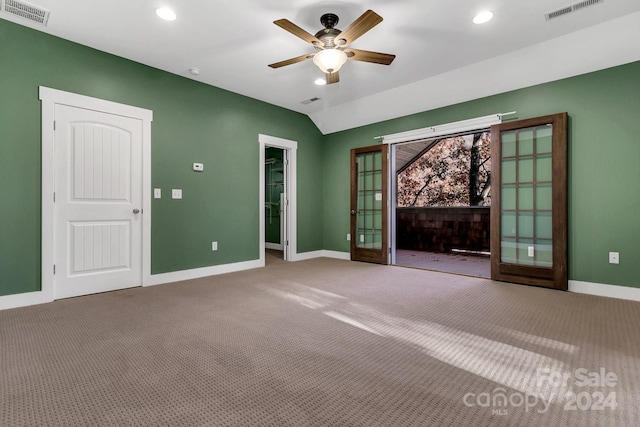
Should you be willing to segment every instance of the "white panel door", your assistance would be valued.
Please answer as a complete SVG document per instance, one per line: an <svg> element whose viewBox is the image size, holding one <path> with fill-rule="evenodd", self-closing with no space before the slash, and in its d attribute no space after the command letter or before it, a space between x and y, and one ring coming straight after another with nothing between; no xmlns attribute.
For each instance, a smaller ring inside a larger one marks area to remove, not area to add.
<svg viewBox="0 0 640 427"><path fill-rule="evenodd" d="M55 105L55 213L55 299L122 289L141 285L142 175L142 120L63 105Z"/></svg>

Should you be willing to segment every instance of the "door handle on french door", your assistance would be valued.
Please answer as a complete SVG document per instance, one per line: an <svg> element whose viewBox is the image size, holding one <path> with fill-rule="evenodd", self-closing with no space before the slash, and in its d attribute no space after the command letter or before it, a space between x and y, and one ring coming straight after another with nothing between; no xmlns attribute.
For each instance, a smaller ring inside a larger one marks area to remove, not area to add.
<svg viewBox="0 0 640 427"><path fill-rule="evenodd" d="M356 210L352 210L350 211L351 215L355 215L359 212Z"/></svg>
<svg viewBox="0 0 640 427"><path fill-rule="evenodd" d="M133 213L136 214L140 213L140 210L136 208L134 210L133 208Z"/></svg>

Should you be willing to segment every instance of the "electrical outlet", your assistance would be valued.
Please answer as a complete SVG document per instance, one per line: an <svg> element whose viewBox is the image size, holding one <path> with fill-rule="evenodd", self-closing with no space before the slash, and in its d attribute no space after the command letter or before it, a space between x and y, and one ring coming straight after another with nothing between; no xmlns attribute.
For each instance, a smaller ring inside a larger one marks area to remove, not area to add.
<svg viewBox="0 0 640 427"><path fill-rule="evenodd" d="M162 197L161 192L161 188L155 188L154 191L154 198L156 199L160 199Z"/></svg>
<svg viewBox="0 0 640 427"><path fill-rule="evenodd" d="M212 251L217 251L218 249L218 242L214 241L213 243L212 241Z"/></svg>
<svg viewBox="0 0 640 427"><path fill-rule="evenodd" d="M364 235L360 235L360 242L363 243L365 242L365 237Z"/></svg>
<svg viewBox="0 0 640 427"><path fill-rule="evenodd" d="M182 190L180 189L172 189L172 199L182 199Z"/></svg>
<svg viewBox="0 0 640 427"><path fill-rule="evenodd" d="M612 264L619 264L619 252L609 252L609 263Z"/></svg>
<svg viewBox="0 0 640 427"><path fill-rule="evenodd" d="M528 257L534 257L535 255L534 251L534 249L535 251L534 246L528 246Z"/></svg>
<svg viewBox="0 0 640 427"><path fill-rule="evenodd" d="M351 240L351 236L352 235L348 234L346 236L347 241L350 241Z"/></svg>

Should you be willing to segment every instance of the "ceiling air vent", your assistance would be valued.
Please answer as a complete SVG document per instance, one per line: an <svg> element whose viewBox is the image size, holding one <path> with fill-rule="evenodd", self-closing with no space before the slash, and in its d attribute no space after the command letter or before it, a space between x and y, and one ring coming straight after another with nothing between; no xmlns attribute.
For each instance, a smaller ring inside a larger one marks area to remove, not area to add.
<svg viewBox="0 0 640 427"><path fill-rule="evenodd" d="M12 14L39 24L46 26L49 18L50 11L46 9L22 1L10 0L1 0L1 10L7 13Z"/></svg>
<svg viewBox="0 0 640 427"><path fill-rule="evenodd" d="M315 97L314 98L306 99L308 100L301 101L301 104L307 105L320 100L322 98Z"/></svg>
<svg viewBox="0 0 640 427"><path fill-rule="evenodd" d="M554 11L545 14L545 18L547 21L561 16L570 13L575 12L582 9L586 7L592 6L599 3L601 3L605 0L586 0L570 5L569 5Z"/></svg>

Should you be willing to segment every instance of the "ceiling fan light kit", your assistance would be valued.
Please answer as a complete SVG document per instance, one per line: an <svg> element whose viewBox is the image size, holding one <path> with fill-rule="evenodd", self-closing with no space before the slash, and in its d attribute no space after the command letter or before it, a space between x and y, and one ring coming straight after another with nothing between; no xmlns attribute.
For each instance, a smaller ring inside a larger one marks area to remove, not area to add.
<svg viewBox="0 0 640 427"><path fill-rule="evenodd" d="M347 59L347 55L344 51L333 48L326 48L316 53L313 58L313 63L317 66L325 73L331 73L339 71L342 66L346 63Z"/></svg>
<svg viewBox="0 0 640 427"><path fill-rule="evenodd" d="M303 55L268 65L272 68L278 68L311 59L325 75L326 84L331 84L339 82L339 70L348 60L352 60L387 65L391 64L396 55L348 48L350 44L382 21L382 17L371 10L367 10L343 31L334 28L339 20L338 16L332 13L323 14L319 21L325 28L313 35L286 19L274 20L275 24L312 45L317 52Z"/></svg>

